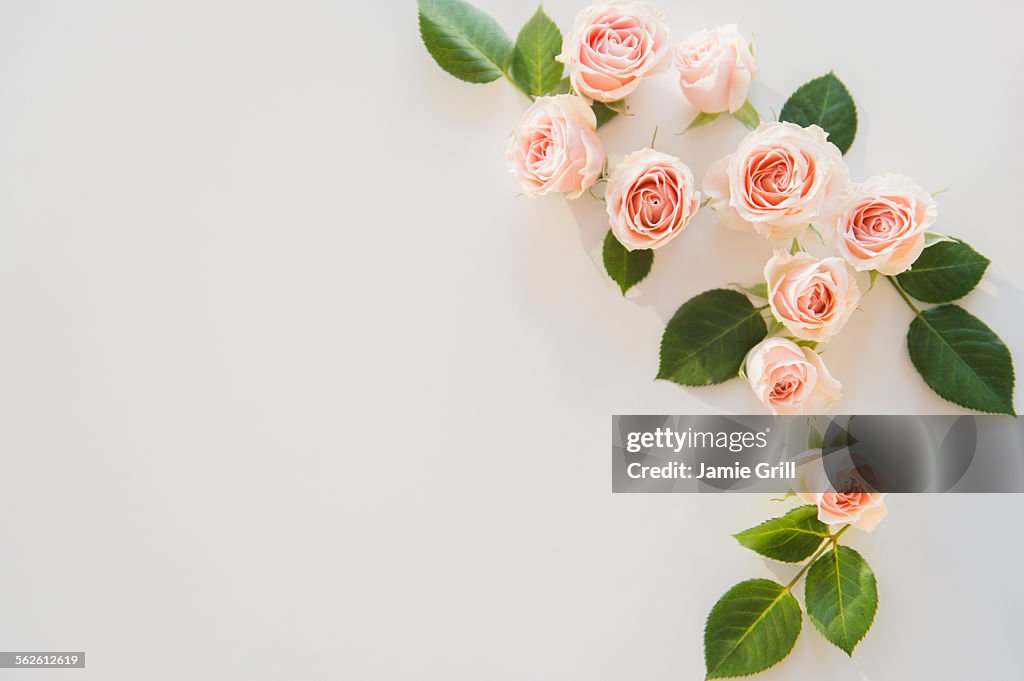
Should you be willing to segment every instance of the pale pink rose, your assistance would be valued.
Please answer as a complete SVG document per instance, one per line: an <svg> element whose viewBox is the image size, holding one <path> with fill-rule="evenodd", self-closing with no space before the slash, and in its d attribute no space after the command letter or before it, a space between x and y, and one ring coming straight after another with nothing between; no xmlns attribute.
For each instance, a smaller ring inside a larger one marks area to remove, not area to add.
<svg viewBox="0 0 1024 681"><path fill-rule="evenodd" d="M527 195L538 196L553 192L565 193L570 198L576 198L595 183L601 175L606 156L604 148L596 133L596 119L592 110L582 98L570 95L539 97L522 117L509 142L506 153L506 165L516 175Z"/></svg>
<svg viewBox="0 0 1024 681"><path fill-rule="evenodd" d="M734 229L755 231L771 239L790 239L799 236L810 223L833 217L849 184L849 174L839 149L827 141L827 134L815 124L806 128L787 122L764 123L744 137L735 153L713 164L704 177L704 192L724 225Z"/></svg>
<svg viewBox="0 0 1024 681"><path fill-rule="evenodd" d="M875 270L884 275L895 275L908 270L925 248L926 232L935 222L937 215L936 203L931 195L907 177L893 173L875 176L852 188L836 221L836 249L858 271Z"/></svg>
<svg viewBox="0 0 1024 681"><path fill-rule="evenodd" d="M884 501L885 494L877 492L867 484L849 458L846 466L837 466L830 462L831 480L825 470L821 450L817 450L817 456L806 457L801 469L795 492L804 502L818 506L818 520L828 525L849 524L868 533L888 514Z"/></svg>
<svg viewBox="0 0 1024 681"><path fill-rule="evenodd" d="M746 40L740 35L736 25L727 25L709 31L703 30L688 37L676 47L674 64L680 75L680 85L684 95L693 107L704 113L736 112L745 103L750 86L757 74L758 68L755 56Z"/></svg>
<svg viewBox="0 0 1024 681"><path fill-rule="evenodd" d="M651 149L643 149L629 155L611 171L606 189L606 205L612 231L620 243L629 250L659 248L681 233L700 206L700 194L695 189L695 181L691 170L677 158Z"/></svg>
<svg viewBox="0 0 1024 681"><path fill-rule="evenodd" d="M633 0L600 0L579 13L572 29L564 38L562 53L555 59L567 65L572 86L577 93L592 100L611 102L620 100L633 92L643 80L660 71L668 65L669 33L661 14L644 2Z"/></svg>
<svg viewBox="0 0 1024 681"><path fill-rule="evenodd" d="M845 261L837 257L829 257L819 260L804 251L792 254L777 249L763 270L768 289L768 300L774 315L797 338L819 342L826 341L839 332L856 308L861 298L861 292Z"/></svg>
<svg viewBox="0 0 1024 681"><path fill-rule="evenodd" d="M746 358L745 375L755 394L774 414L783 415L820 413L826 410L840 398L842 386L829 372L818 354L785 338L772 337L763 341L752 349Z"/></svg>

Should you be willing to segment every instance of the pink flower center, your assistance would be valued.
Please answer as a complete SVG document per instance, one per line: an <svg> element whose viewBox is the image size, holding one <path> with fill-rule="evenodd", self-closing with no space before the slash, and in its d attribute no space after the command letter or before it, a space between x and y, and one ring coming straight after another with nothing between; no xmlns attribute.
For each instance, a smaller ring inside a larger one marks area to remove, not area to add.
<svg viewBox="0 0 1024 681"><path fill-rule="evenodd" d="M858 242L866 246L884 244L914 228L913 208L905 197L890 197L878 196L861 203L854 211L850 223L852 237Z"/></svg>

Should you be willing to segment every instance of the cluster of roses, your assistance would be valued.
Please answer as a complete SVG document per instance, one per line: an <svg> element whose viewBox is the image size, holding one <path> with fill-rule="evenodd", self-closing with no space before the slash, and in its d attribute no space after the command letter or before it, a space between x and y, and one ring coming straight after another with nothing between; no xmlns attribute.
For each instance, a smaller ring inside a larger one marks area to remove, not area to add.
<svg viewBox="0 0 1024 681"><path fill-rule="evenodd" d="M798 239L809 227L824 237L841 257L817 258L794 247L793 251L777 250L764 269L766 295L772 312L789 334L765 339L749 352L743 372L759 399L775 414L813 413L828 409L841 395L841 384L831 374L814 348L839 332L859 303L861 292L850 269L892 276L908 270L926 246L926 233L937 217L933 196L906 177L887 173L853 185L842 154L820 127L772 122L762 123L742 140L735 152L712 165L704 175L702 193L725 227L754 232L776 242ZM619 102L646 79L670 66L669 33L659 12L637 0L612 0L582 10L556 59L566 65L573 93L539 97L525 113L509 142L505 160L529 197L558 192L575 199L602 179L606 181L605 201L612 233L627 251L660 248L680 234L703 203L691 169L679 159L648 147L630 154L606 173L606 157L591 102ZM759 69L753 48L732 25L690 35L674 48L674 62L683 96L703 115L739 112L747 103L747 92Z"/></svg>
<svg viewBox="0 0 1024 681"><path fill-rule="evenodd" d="M808 82L793 93L779 115L784 122L764 123L746 97L759 68L753 48L732 25L690 35L672 50L662 15L638 0L600 0L580 13L566 37L540 8L522 28L513 43L492 18L462 0L419 0L421 37L434 59L444 70L469 83L487 83L504 76L533 101L508 143L506 161L528 196L558 193L574 199L602 181L610 229L602 251L606 271L625 293L649 272L654 252L680 234L703 204L712 207L725 227L754 232L781 245L765 265L763 282L739 291L712 288L684 303L668 323L662 341L658 377L689 386L709 385L743 375L764 404L777 415L824 411L840 397L841 387L815 351L841 330L862 298L854 271L911 280L941 270L961 269L958 277L942 276L915 287L891 281L916 314L908 332L908 349L917 370L939 395L971 408L1012 414L1013 368L1008 348L979 320L951 303L920 311L907 296L907 289L921 301L947 304L974 289L989 261L963 243L951 240L926 251L937 210L931 196L904 176L881 175L853 185L842 157L856 133L856 110L848 91L833 73ZM810 423L806 451L796 457L799 478L793 492L807 503L733 536L745 547L769 559L803 566L787 584L755 578L735 584L716 603L705 622L704 647L707 679L746 676L773 667L790 653L802 629L802 612L793 590L804 576L804 604L809 619L824 637L850 655L869 630L878 607L876 578L864 557L839 541L851 526L870 532L886 514L885 498L860 476L853 450L845 463L835 455L849 439L829 428L830 470L823 466L824 439ZM752 130L733 153L710 166L699 191L691 169L679 159L649 147L629 154L610 169L597 127L617 113L642 81L667 68L674 61L682 93L698 113L690 128L728 113ZM812 228L837 254L820 259L800 249L799 237ZM775 319L770 324L761 316L768 308ZM759 308L750 298L768 300Z"/></svg>

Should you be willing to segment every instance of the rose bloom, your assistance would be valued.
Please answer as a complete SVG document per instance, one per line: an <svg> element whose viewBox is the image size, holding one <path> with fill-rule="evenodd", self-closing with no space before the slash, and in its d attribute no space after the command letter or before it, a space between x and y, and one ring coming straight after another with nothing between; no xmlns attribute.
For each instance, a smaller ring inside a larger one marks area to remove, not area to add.
<svg viewBox="0 0 1024 681"><path fill-rule="evenodd" d="M736 112L745 103L750 86L758 71L756 59L748 43L739 33L736 25L727 25L710 31L703 30L688 37L675 49L675 66L680 75L680 85L684 95L693 107L704 113Z"/></svg>
<svg viewBox="0 0 1024 681"><path fill-rule="evenodd" d="M931 195L907 177L894 174L884 174L870 178L861 184L853 187L836 221L836 249L857 271L874 270L886 275L895 275L907 270L920 255L925 246L926 232L935 222L937 215L936 203Z"/></svg>
<svg viewBox="0 0 1024 681"><path fill-rule="evenodd" d="M651 149L643 149L629 155L611 171L606 189L606 205L612 231L620 243L629 250L659 248L681 233L700 206L700 194L695 189L695 181L691 170L677 158Z"/></svg>
<svg viewBox="0 0 1024 681"><path fill-rule="evenodd" d="M669 33L661 14L644 2L632 0L603 0L580 12L571 31L564 37L562 53L555 59L567 65L572 88L583 97L603 102L618 101L632 93L642 81L666 67L669 50Z"/></svg>
<svg viewBox="0 0 1024 681"><path fill-rule="evenodd" d="M811 414L825 411L840 398L842 386L829 372L818 354L809 348L799 346L786 338L772 337L763 341L752 349L746 359L745 372L747 379L758 398L776 415Z"/></svg>
<svg viewBox="0 0 1024 681"><path fill-rule="evenodd" d="M509 142L506 153L506 165L516 175L527 195L538 196L553 192L567 193L568 198L576 198L595 183L601 174L606 156L604 148L596 133L596 119L592 110L582 98L570 95L539 97L524 114Z"/></svg>
<svg viewBox="0 0 1024 681"><path fill-rule="evenodd" d="M804 456L806 463L800 467L800 473L795 492L803 501L818 506L818 520L828 525L849 524L868 533L888 514L884 499L885 494L874 491L864 480L850 460L845 466L830 465L830 469L837 468L831 472L837 480L831 482L822 462L822 450L817 450L817 456ZM833 454L843 454L839 450Z"/></svg>
<svg viewBox="0 0 1024 681"><path fill-rule="evenodd" d="M835 215L849 183L849 174L839 149L827 141L827 134L815 124L806 128L787 122L763 123L743 139L735 153L713 164L706 173L704 180L704 192L725 226L741 230L753 230L771 239L789 239L799 236L810 223Z"/></svg>
<svg viewBox="0 0 1024 681"><path fill-rule="evenodd" d="M839 332L858 305L862 294L845 261L837 257L829 257L819 260L804 252L793 254L777 250L764 269L768 290L768 300L774 315L798 338L820 342L826 341Z"/></svg>

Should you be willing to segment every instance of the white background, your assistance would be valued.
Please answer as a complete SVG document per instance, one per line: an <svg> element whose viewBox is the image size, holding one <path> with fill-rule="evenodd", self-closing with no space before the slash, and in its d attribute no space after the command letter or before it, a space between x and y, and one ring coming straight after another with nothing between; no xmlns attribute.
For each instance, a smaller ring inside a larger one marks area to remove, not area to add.
<svg viewBox="0 0 1024 681"><path fill-rule="evenodd" d="M0 513L0 649L88 651L86 671L0 671L0 678L177 679L694 679L703 677L701 631L710 606L733 582L773 570L728 536L780 509L763 496L612 496L608 452L611 413L760 412L743 383L693 391L653 379L663 324L686 298L711 287L757 280L770 245L755 236L727 232L704 210L679 239L658 252L653 274L625 301L601 270L597 250L607 227L597 200L523 199L502 161L505 140L527 103L507 82L473 87L442 73L419 43L413 2L25 2L0 4ZM750 97L768 118L800 83L835 68L861 107L859 133L847 159L856 180L884 170L904 173L942 194L938 228L964 237L995 260L982 288L964 301L1024 358L1024 274L1021 270L1021 7L1000 2L664 2L674 36L732 21L756 36L763 71ZM806 625L792 656L762 679L911 679L1019 678L1022 592L1017 497L891 497L891 515L875 533L852 538L879 574L881 605L874 627L851 661ZM942 413L954 410L924 387L905 354L908 309L881 282L825 356L844 388L843 413ZM644 146L659 125L658 147L685 159L699 175L745 132L731 120L678 137L691 115L667 73L631 99L636 116L611 123L601 134L613 156ZM534 9L526 3L479 0L513 35ZM547 0L546 9L565 29L580 0Z"/></svg>

